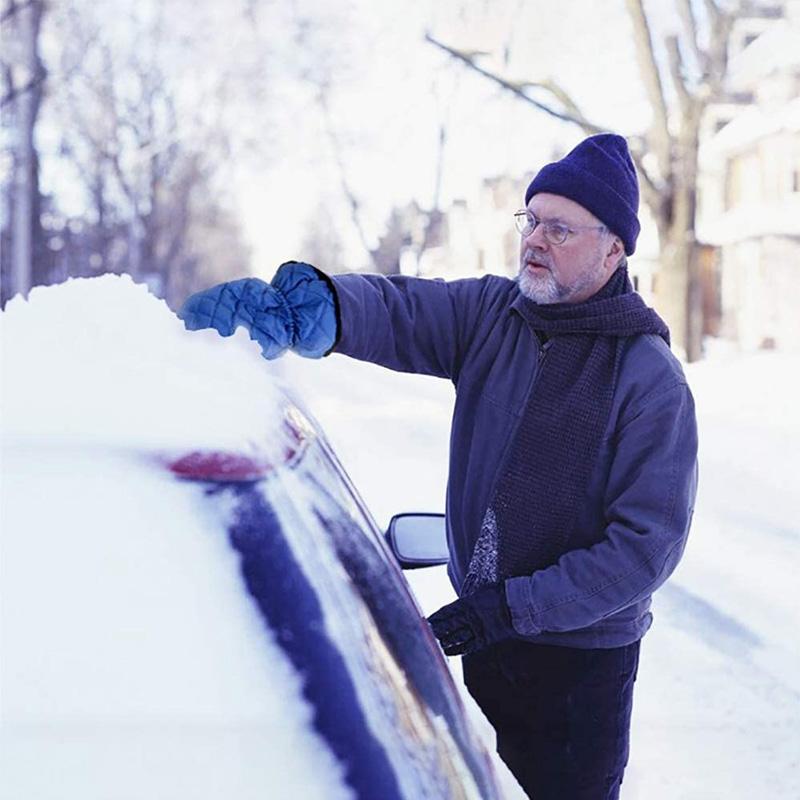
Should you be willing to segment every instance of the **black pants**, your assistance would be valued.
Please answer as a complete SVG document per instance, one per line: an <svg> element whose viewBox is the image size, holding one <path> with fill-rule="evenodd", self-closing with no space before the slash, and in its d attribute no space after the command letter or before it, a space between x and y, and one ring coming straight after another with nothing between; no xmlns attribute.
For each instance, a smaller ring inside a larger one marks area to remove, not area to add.
<svg viewBox="0 0 800 800"><path fill-rule="evenodd" d="M512 639L463 658L464 679L468 689L497 732L497 751L528 795L536 800L617 800L628 758L633 686L638 668L639 642L613 649L581 649L540 645Z"/></svg>

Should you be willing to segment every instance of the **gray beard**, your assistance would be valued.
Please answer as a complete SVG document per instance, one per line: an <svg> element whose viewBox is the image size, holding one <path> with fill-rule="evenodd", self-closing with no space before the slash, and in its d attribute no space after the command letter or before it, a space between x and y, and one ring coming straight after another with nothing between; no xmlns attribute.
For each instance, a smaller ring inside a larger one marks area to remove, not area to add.
<svg viewBox="0 0 800 800"><path fill-rule="evenodd" d="M551 304L562 302L563 298L570 292L569 288L562 285L557 282L549 270L543 277L534 277L523 267L517 279L519 290L527 298L538 304Z"/></svg>
<svg viewBox="0 0 800 800"><path fill-rule="evenodd" d="M595 283L603 267L600 261L595 268L587 270L570 286L558 283L549 269L543 276L535 276L522 265L517 280L520 292L527 298L540 305L546 305L570 301L570 298L580 293L587 287Z"/></svg>

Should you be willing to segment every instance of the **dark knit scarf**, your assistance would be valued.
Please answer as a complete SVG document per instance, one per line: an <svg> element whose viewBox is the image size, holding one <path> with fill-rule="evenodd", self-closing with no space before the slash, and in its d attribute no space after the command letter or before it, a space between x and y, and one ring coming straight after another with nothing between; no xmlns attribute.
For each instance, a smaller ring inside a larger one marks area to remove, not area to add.
<svg viewBox="0 0 800 800"><path fill-rule="evenodd" d="M555 563L560 556L572 548L571 539L578 509L585 500L588 481L594 467L611 408L624 338L652 332L663 337L669 346L669 330L661 318L634 291L625 268L618 269L602 289L583 303L540 305L523 297L518 308L531 327L551 339L517 429L501 467L461 594L469 594L481 585L533 572Z"/></svg>

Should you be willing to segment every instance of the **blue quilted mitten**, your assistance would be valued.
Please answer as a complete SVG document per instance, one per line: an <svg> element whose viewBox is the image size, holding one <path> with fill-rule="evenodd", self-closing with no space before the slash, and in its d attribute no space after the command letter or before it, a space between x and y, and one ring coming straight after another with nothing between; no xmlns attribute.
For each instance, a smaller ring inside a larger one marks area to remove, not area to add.
<svg viewBox="0 0 800 800"><path fill-rule="evenodd" d="M272 285L286 300L291 309L296 328L292 350L305 357L317 358L327 354L333 347L337 338L338 328L335 293L330 279L311 265L301 262L290 261L281 265L273 278Z"/></svg>
<svg viewBox="0 0 800 800"><path fill-rule="evenodd" d="M263 356L268 359L277 358L289 347L306 357L321 357L332 348L336 338L337 326L333 292L326 277L309 265L296 262L288 262L280 267L272 285L255 278L247 278L221 284L192 295L186 300L179 314L188 330L215 328L222 336L231 336L239 325L248 329L251 338L260 344Z"/></svg>
<svg viewBox="0 0 800 800"><path fill-rule="evenodd" d="M231 336L239 325L247 328L251 338L261 345L263 357L270 359L276 358L292 345L293 327L291 313L284 298L268 284L256 278L246 278L221 284L192 295L186 300L179 314L188 330L214 328L223 336Z"/></svg>

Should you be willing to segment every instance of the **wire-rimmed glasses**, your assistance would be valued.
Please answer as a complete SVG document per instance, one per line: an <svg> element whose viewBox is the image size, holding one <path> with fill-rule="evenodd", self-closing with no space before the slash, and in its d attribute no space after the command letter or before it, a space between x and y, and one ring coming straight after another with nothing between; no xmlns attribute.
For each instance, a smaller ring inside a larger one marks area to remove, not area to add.
<svg viewBox="0 0 800 800"><path fill-rule="evenodd" d="M516 230L524 237L529 236L541 224L544 238L553 245L560 245L564 243L569 235L585 230L605 230L607 226L570 226L560 221L552 220L541 220L527 210L520 210L514 213Z"/></svg>

